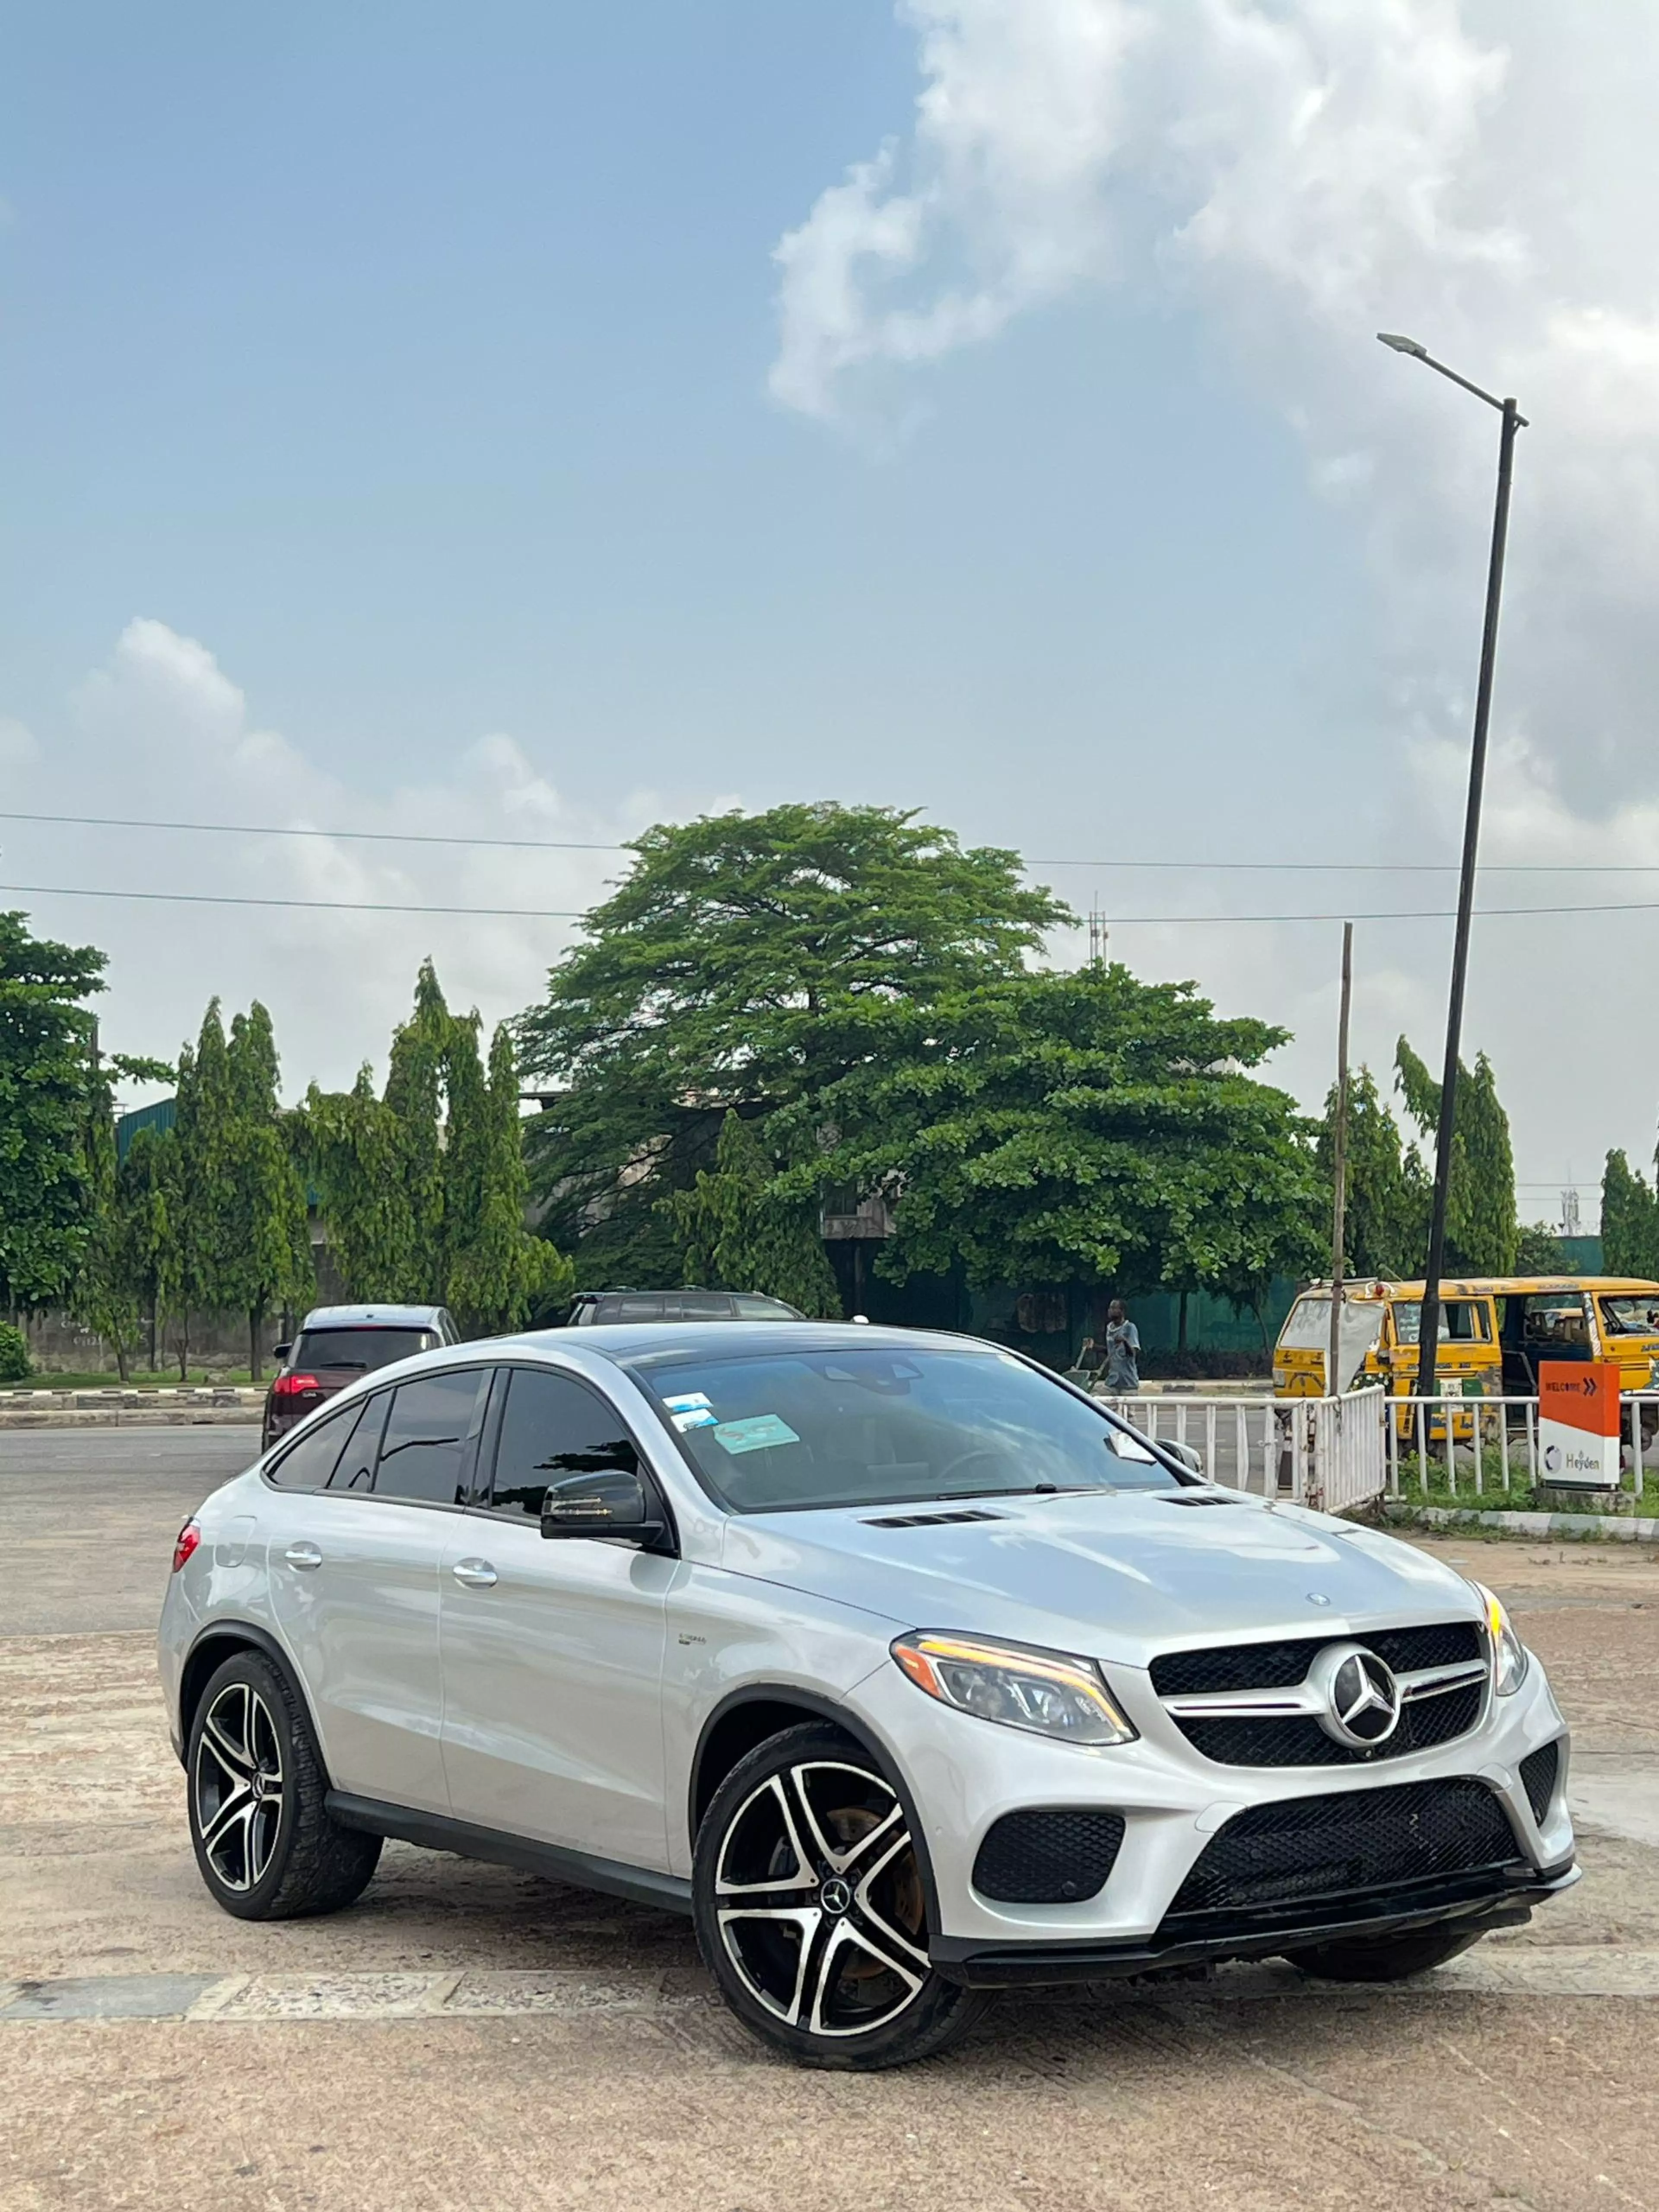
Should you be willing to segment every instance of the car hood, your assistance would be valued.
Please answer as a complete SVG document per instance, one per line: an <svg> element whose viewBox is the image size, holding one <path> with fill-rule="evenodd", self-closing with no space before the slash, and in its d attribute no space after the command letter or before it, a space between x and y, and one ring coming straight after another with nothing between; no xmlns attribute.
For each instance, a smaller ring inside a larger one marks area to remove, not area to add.
<svg viewBox="0 0 1659 2212"><path fill-rule="evenodd" d="M1068 1649L1120 1664L1145 1666L1159 1650L1262 1636L1341 1634L1413 1621L1480 1617L1480 1602L1461 1575L1395 1539L1319 1513L1230 1493L1185 1492L988 1498L974 1508L995 1518L893 1526L882 1522L963 1508L871 1507L743 1516L727 1523L722 1558L727 1570L869 1611L902 1628L951 1629Z"/></svg>

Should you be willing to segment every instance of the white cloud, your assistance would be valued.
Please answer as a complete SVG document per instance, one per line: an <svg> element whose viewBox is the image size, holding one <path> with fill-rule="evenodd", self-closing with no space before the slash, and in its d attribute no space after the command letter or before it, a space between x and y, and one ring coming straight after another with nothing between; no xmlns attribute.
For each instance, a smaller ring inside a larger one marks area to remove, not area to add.
<svg viewBox="0 0 1659 2212"><path fill-rule="evenodd" d="M1029 309L1103 286L1176 298L1198 310L1235 369L1303 438L1312 490L1353 519L1376 574L1376 660L1353 688L1369 765L1349 857L1445 859L1457 850L1497 420L1428 372L1374 345L1377 328L1407 331L1489 388L1516 393L1533 423L1521 441L1488 805L1488 860L1659 859L1659 290L1651 274L1659 173L1651 158L1651 87L1659 76L1659 17L1636 0L1565 9L1550 0L898 0L917 37L921 86L910 131L830 188L780 246L780 338L771 389L780 402L828 421L887 404L893 378L997 332ZM1644 1146L1659 1066L1600 957L1613 932L1644 974L1659 951L1659 929L1634 915L1625 924L1524 922L1477 936L1470 1034L1508 1065L1523 1154L1595 1175L1606 1142ZM1257 930L1126 934L1149 969L1203 975L1221 996L1328 1032L1326 962L1307 940ZM1402 1008L1428 1045L1443 1017L1443 934L1376 927L1388 965L1376 1012ZM1586 880L1536 878L1528 896L1589 901ZM1293 1054L1304 1096L1322 1091L1311 1033ZM1514 878L1492 878L1482 903L1521 903ZM1624 878L1607 896L1643 896Z"/></svg>
<svg viewBox="0 0 1659 2212"><path fill-rule="evenodd" d="M9 717L0 717L0 768L22 768L37 758L39 748L32 733L21 722Z"/></svg>
<svg viewBox="0 0 1659 2212"><path fill-rule="evenodd" d="M130 622L107 661L75 690L60 729L36 744L18 724L0 722L0 761L18 768L5 783L15 805L38 811L311 829L312 836L213 836L34 826L6 842L7 879L284 899L580 912L626 865L619 853L512 851L479 847L361 842L327 833L346 828L437 836L616 842L661 813L649 792L629 793L603 815L575 810L511 736L488 733L459 748L447 775L366 793L284 735L258 726L245 696L206 646L151 618ZM364 1057L383 1072L390 1029L407 1011L420 958L431 952L452 1006L478 1006L489 1022L515 1012L538 995L548 966L575 933L568 921L32 898L37 928L108 951L110 990L100 1009L110 1048L168 1055L198 1028L207 998L218 993L230 1011L257 995L271 1006L290 1097L314 1077L331 1085L348 1084Z"/></svg>

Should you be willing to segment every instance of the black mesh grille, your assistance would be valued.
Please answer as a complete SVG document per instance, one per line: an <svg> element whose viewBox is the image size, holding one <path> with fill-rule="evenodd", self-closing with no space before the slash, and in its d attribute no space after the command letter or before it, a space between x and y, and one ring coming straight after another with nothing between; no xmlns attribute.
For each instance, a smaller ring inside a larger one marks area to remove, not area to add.
<svg viewBox="0 0 1659 2212"><path fill-rule="evenodd" d="M1006 1814L996 1822L983 1838L974 1866L973 1885L984 1897L1002 1903L1063 1903L1091 1898L1100 1891L1110 1873L1124 1835L1125 1821L1119 1814L1091 1809L1028 1809Z"/></svg>
<svg viewBox="0 0 1659 2212"><path fill-rule="evenodd" d="M1231 1690L1291 1686L1303 1681L1316 1655L1336 1638L1327 1636L1164 1654L1153 1661L1150 1672L1153 1688L1162 1697L1206 1694ZM1461 1621L1374 1632L1353 1638L1377 1654L1396 1673L1459 1663L1484 1656L1480 1633L1475 1623Z"/></svg>
<svg viewBox="0 0 1659 2212"><path fill-rule="evenodd" d="M1316 1718L1303 1717L1283 1719L1172 1717L1200 1754L1221 1764L1252 1766L1344 1765L1382 1761L1427 1749L1452 1740L1474 1727L1480 1717L1484 1688L1479 1682L1407 1705L1391 1736L1373 1749L1343 1746L1328 1735Z"/></svg>
<svg viewBox="0 0 1659 2212"><path fill-rule="evenodd" d="M1559 1762L1560 1743L1558 1740L1528 1755L1521 1763L1520 1772L1523 1786L1535 1820L1542 1825L1556 1787Z"/></svg>
<svg viewBox="0 0 1659 2212"><path fill-rule="evenodd" d="M1170 1917L1283 1905L1511 1864L1519 1857L1513 1832L1497 1794L1480 1781L1459 1778L1285 1801L1246 1809L1229 1820L1206 1848L1176 1897Z"/></svg>

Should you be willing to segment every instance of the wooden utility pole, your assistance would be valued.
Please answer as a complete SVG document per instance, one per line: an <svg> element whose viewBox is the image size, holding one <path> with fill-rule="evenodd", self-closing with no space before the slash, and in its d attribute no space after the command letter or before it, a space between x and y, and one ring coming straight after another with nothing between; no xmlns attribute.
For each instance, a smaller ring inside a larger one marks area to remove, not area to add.
<svg viewBox="0 0 1659 2212"><path fill-rule="evenodd" d="M1340 1395L1340 1347L1344 1288L1346 1219L1346 1158L1348 1106L1348 1067L1353 925L1349 921L1344 923L1338 1044L1338 1074L1333 1148L1334 1184L1330 1326L1326 1379L1326 1396Z"/></svg>

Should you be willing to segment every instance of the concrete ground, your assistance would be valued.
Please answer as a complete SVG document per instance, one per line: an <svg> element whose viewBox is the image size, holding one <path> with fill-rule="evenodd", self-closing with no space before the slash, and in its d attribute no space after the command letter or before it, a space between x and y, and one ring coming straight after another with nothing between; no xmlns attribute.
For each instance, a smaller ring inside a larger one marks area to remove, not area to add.
<svg viewBox="0 0 1659 2212"><path fill-rule="evenodd" d="M153 1675L152 1632L173 1534L204 1492L253 1453L252 1431L49 1431L0 1437L0 2206L222 2206L232 2212L662 2205L693 2212L872 2212L878 2207L1223 2208L1656 2207L1659 2191L1659 1564L1639 1553L1456 1540L1426 1545L1498 1587L1548 1667L1572 1723L1585 1881L1527 1929L1489 1940L1431 1983L1392 1991L1319 1989L1273 1967L1235 1972L1208 1990L1166 1985L1002 2002L968 2045L927 2066L876 2078L806 2075L767 2057L714 2001L684 1923L547 1882L392 1845L362 1903L337 1918L260 1928L220 1914L198 1885Z"/></svg>

